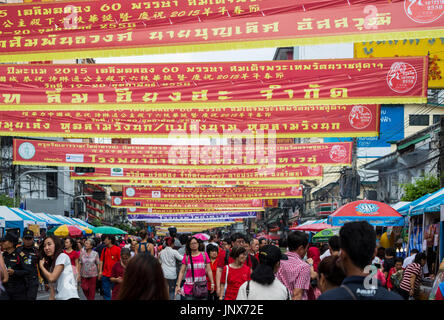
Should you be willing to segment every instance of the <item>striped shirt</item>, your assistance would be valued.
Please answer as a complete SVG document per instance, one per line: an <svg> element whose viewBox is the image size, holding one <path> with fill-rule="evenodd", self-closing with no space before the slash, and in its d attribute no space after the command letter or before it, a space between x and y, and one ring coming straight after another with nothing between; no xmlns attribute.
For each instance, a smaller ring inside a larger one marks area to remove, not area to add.
<svg viewBox="0 0 444 320"><path fill-rule="evenodd" d="M291 252L287 252L288 260L281 260L281 264L280 268L276 274L277 279L282 282L289 291L293 293L295 288L303 289L302 300L307 300L307 293L309 289L310 285L310 267L307 263L303 261L297 253Z"/></svg>
<svg viewBox="0 0 444 320"><path fill-rule="evenodd" d="M199 255L195 257L193 255L192 259L194 272L194 282L206 281L206 264L211 262L207 254L205 253L199 252ZM185 278L185 283L183 287L185 295L192 295L193 279L191 266L190 257L186 254L183 258L182 263L187 266ZM204 259L204 255L205 257L205 262Z"/></svg>
<svg viewBox="0 0 444 320"><path fill-rule="evenodd" d="M419 289L420 282L422 273L422 269L420 264L418 263L412 263L408 265L403 274L403 277L400 286L400 288L404 290L409 292L411 288L410 282L412 275L416 275L415 283L415 287L414 289L415 291Z"/></svg>

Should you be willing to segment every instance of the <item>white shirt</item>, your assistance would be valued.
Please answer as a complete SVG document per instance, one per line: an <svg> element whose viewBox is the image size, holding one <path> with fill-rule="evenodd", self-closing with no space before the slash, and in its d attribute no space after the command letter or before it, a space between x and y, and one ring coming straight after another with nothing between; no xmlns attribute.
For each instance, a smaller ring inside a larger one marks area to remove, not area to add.
<svg viewBox="0 0 444 320"><path fill-rule="evenodd" d="M330 249L326 250L320 257L320 260L322 260L327 257L330 256L331 256Z"/></svg>
<svg viewBox="0 0 444 320"><path fill-rule="evenodd" d="M180 255L178 251L168 246L161 251L159 255L159 259L164 274L164 278L172 280L177 278L176 265L176 259L180 261L182 261L183 257L184 256Z"/></svg>
<svg viewBox="0 0 444 320"><path fill-rule="evenodd" d="M405 269L409 264L413 263L414 259L415 259L416 253L404 259L404 260L402 268ZM426 263L423 268L423 270L422 268L423 274L428 274L429 272L428 268L427 263Z"/></svg>
<svg viewBox="0 0 444 320"><path fill-rule="evenodd" d="M286 287L285 287L276 277L271 285L263 285L251 280L250 283L248 299L246 293L247 282L246 282L240 286L236 300L286 300L291 297Z"/></svg>
<svg viewBox="0 0 444 320"><path fill-rule="evenodd" d="M59 277L55 283L55 288L56 292L55 297L56 300L67 300L73 298L79 298L76 281L74 277L73 270L69 256L65 253L61 253L58 257L56 261L55 265L63 265L64 267L62 272Z"/></svg>

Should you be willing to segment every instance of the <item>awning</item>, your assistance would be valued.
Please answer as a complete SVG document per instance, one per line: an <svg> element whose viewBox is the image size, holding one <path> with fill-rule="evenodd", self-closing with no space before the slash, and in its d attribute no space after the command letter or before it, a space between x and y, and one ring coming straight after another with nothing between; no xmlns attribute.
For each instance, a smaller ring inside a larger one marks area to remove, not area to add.
<svg viewBox="0 0 444 320"><path fill-rule="evenodd" d="M404 215L406 214L411 216L418 215L429 212L440 212L440 206L444 204L444 188L443 188L431 194L428 194L414 201L408 205L401 208L398 212Z"/></svg>
<svg viewBox="0 0 444 320"><path fill-rule="evenodd" d="M78 223L74 223L73 221L66 217L61 215L51 215L55 218L62 222L62 224L72 225L76 225Z"/></svg>
<svg viewBox="0 0 444 320"><path fill-rule="evenodd" d="M57 220L50 215L45 213L35 213L35 215L41 218L46 221L47 225L50 226L57 226L63 224L63 223L58 220Z"/></svg>
<svg viewBox="0 0 444 320"><path fill-rule="evenodd" d="M402 150L410 146L427 139L428 138L430 138L430 134L426 134L428 135L425 135L416 139L410 141L397 147L397 151Z"/></svg>
<svg viewBox="0 0 444 320"><path fill-rule="evenodd" d="M0 217L0 228L5 228L5 219L2 217Z"/></svg>
<svg viewBox="0 0 444 320"><path fill-rule="evenodd" d="M8 229L20 229L20 232L22 235L23 231L24 227L25 227L30 224L34 224L34 221L28 218L24 218L19 215L6 206L0 206L0 217L4 218L5 220L5 228Z"/></svg>
<svg viewBox="0 0 444 320"><path fill-rule="evenodd" d="M24 220L28 220L29 219L35 222L33 223L39 225L39 227L45 229L47 228L47 224L45 220L35 215L35 214L28 210L24 210L19 208L10 208L13 212L17 213L19 216L23 217Z"/></svg>
<svg viewBox="0 0 444 320"><path fill-rule="evenodd" d="M90 224L78 218L70 218L79 224L79 225L92 229L90 228L94 228L95 227Z"/></svg>
<svg viewBox="0 0 444 320"><path fill-rule="evenodd" d="M407 205L411 203L411 202L402 201L397 203L389 206L391 206L391 207L399 212L398 209L402 208L402 207Z"/></svg>

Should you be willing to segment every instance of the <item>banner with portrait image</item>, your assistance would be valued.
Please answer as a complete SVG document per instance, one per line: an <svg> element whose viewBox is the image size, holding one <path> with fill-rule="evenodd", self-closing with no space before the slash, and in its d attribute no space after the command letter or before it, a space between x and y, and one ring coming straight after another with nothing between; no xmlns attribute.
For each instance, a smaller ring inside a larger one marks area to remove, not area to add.
<svg viewBox="0 0 444 320"><path fill-rule="evenodd" d="M13 165L65 166L115 168L146 168L203 169L208 169L216 167L225 168L258 168L296 166L306 165L310 166L321 165L341 166L351 164L352 148L352 142L336 143L287 144L261 144L256 141L254 145L222 145L196 146L178 145L174 146L166 145L98 144L57 141L13 139Z"/></svg>
<svg viewBox="0 0 444 320"><path fill-rule="evenodd" d="M444 29L442 2L434 0L375 1L349 0L306 0L294 2L284 0L252 1L199 1L195 0L157 1L116 0L111 3L103 0L74 1L10 4L0 5L0 22L2 29L0 44L0 62L27 61L105 57L219 50L230 49L295 46L324 43L375 41L414 38L441 37Z"/></svg>
<svg viewBox="0 0 444 320"><path fill-rule="evenodd" d="M92 64L82 65L0 65L0 85L0 111L61 110L95 110L99 111L115 110L117 105L120 110L185 109L213 109L225 107L307 106L355 104L371 104L426 103L427 97L428 56L386 58L264 61L240 62L223 62L109 65Z"/></svg>
<svg viewBox="0 0 444 320"><path fill-rule="evenodd" d="M239 209L255 211L264 211L262 199L227 199L207 200L203 199L199 200L165 200L159 201L147 199L140 200L134 199L124 199L123 197L111 196L111 207L120 208L136 208L143 209L141 208L158 209L173 209L180 210L185 209L190 210L199 209L222 209L228 211L235 209Z"/></svg>
<svg viewBox="0 0 444 320"><path fill-rule="evenodd" d="M197 136L218 135L225 137L253 138L261 134L267 136L270 131L278 138L287 137L328 137L377 136L379 131L380 105L332 105L330 106L293 106L271 107L247 107L212 109L185 109L142 111L120 110L96 111L44 110L36 111L0 111L0 135L9 135L13 134L33 137L49 136L70 138L89 137L99 137L120 138L167 137L171 134L183 133L193 138Z"/></svg>
<svg viewBox="0 0 444 320"><path fill-rule="evenodd" d="M241 186L237 187L131 187L123 186L123 199L148 199L152 201L156 200L161 201L169 199L170 200L184 200L188 199L192 200L201 199L215 200L216 199L269 199L292 198L302 198L303 191L302 184L290 187L277 187L273 188L269 187L253 187L249 186L245 187Z"/></svg>

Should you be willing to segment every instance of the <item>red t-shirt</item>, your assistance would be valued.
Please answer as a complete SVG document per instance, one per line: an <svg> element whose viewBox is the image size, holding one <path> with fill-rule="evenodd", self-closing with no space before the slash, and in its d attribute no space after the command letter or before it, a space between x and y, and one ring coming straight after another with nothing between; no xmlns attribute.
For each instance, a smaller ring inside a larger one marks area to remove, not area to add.
<svg viewBox="0 0 444 320"><path fill-rule="evenodd" d="M214 284L216 283L216 277L217 265L218 261L217 258L214 262L210 262L210 266L212 271ZM209 278L207 274L206 277L208 286L208 290L211 291L211 283ZM214 289L216 289L215 287Z"/></svg>
<svg viewBox="0 0 444 320"><path fill-rule="evenodd" d="M115 263L120 261L120 255L121 249L117 246L113 246L110 248L107 247L103 249L101 256L101 261L105 261L103 265L103 270L102 275L106 277L110 277L111 275L112 269Z"/></svg>
<svg viewBox="0 0 444 320"><path fill-rule="evenodd" d="M113 278L119 278L119 277L123 278L124 276L125 268L123 267L122 266L120 262L119 263L115 263L112 269L111 276ZM121 284L117 283L114 283L114 286L112 292L112 300L118 300L119 293Z"/></svg>
<svg viewBox="0 0 444 320"><path fill-rule="evenodd" d="M64 253L68 255L71 261L72 266L76 266L75 260L80 258L80 253L81 252L77 251L74 250L70 252L72 253L67 253L65 249L64 252Z"/></svg>
<svg viewBox="0 0 444 320"><path fill-rule="evenodd" d="M235 269L229 266L228 277L227 282L228 282L224 301L225 300L236 300L240 286L247 281L251 279L250 275L251 271L249 267L245 264L241 268ZM227 267L224 267L221 278L221 287L224 287L226 276Z"/></svg>
<svg viewBox="0 0 444 320"><path fill-rule="evenodd" d="M226 253L225 250L222 250L219 254L217 260L217 267L220 268L224 268L225 264L225 257ZM228 257L228 264L233 263L234 261L234 259L230 257ZM231 252L231 251L232 250L228 251Z"/></svg>

